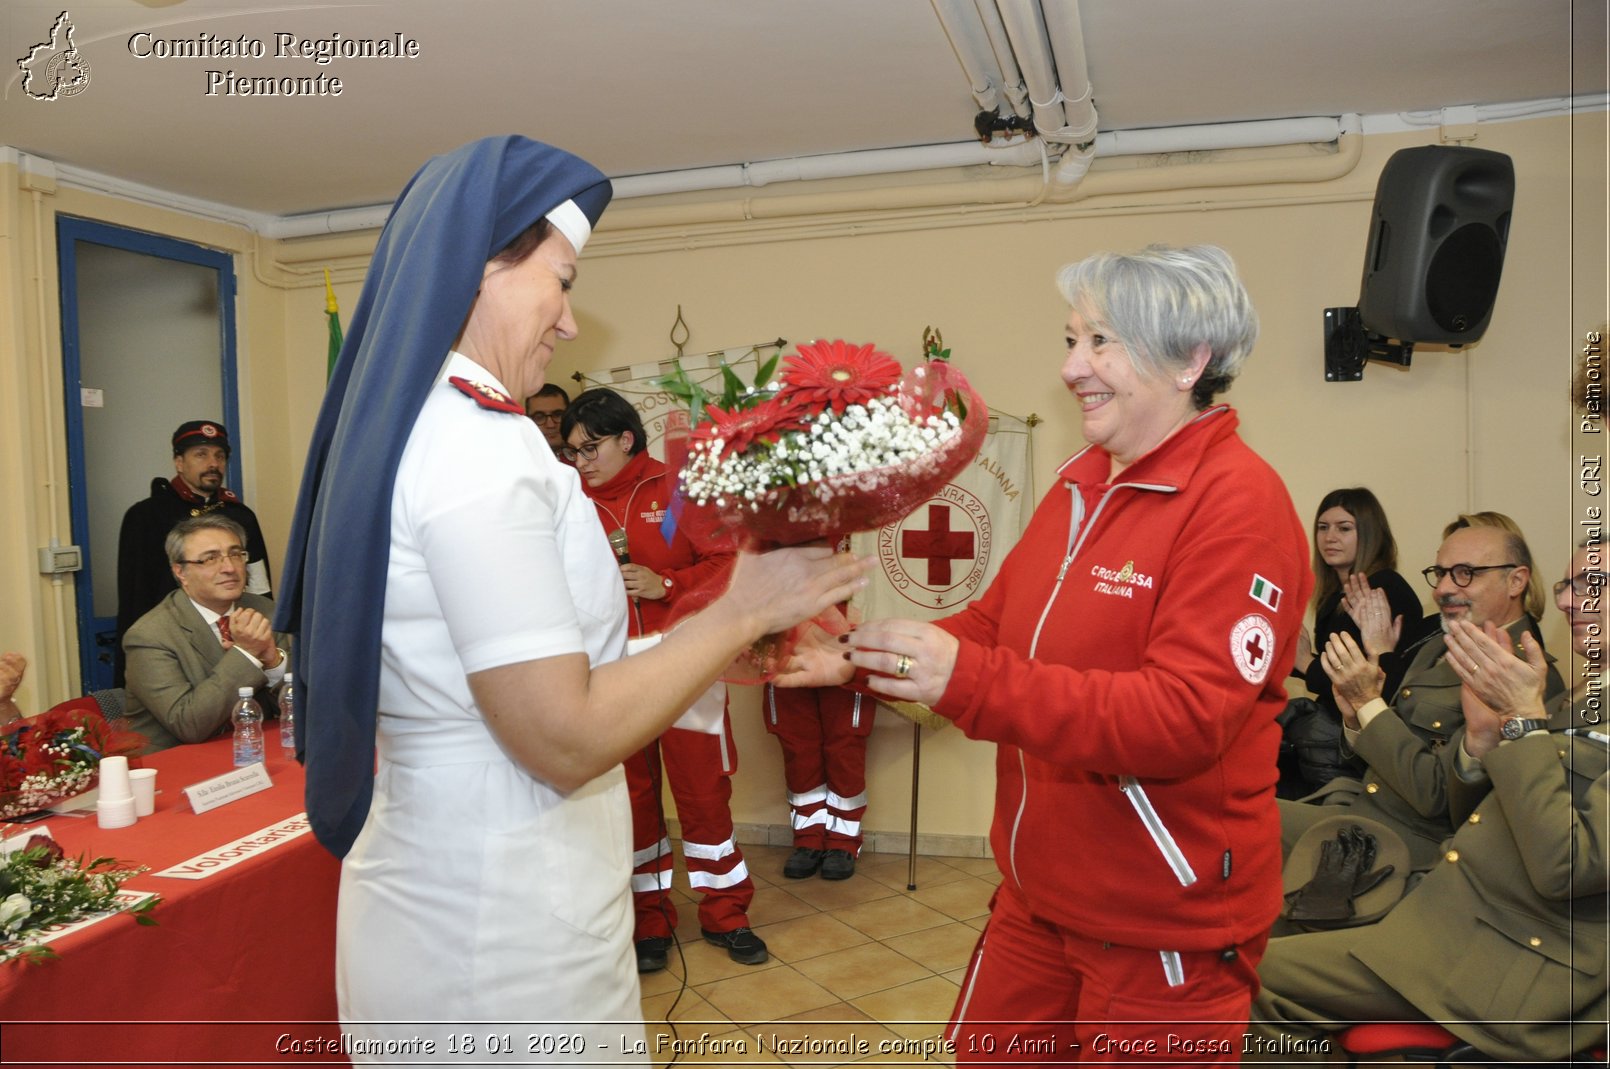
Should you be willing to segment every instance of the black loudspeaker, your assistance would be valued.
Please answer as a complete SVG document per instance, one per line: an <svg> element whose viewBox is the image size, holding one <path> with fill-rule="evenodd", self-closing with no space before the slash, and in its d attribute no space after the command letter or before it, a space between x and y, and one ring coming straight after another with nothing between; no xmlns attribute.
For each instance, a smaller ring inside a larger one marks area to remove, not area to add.
<svg viewBox="0 0 1610 1069"><path fill-rule="evenodd" d="M1400 150L1390 158L1381 173L1375 197L1358 309L1364 328L1372 334L1407 342L1462 345L1479 339L1488 324L1499 286L1514 195L1514 169L1510 157L1501 153L1467 147L1427 146Z"/></svg>

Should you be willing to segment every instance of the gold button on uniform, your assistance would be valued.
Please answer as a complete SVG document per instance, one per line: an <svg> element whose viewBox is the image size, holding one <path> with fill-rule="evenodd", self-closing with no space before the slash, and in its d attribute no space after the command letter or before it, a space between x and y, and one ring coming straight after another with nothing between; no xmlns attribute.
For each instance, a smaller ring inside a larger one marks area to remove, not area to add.
<svg viewBox="0 0 1610 1069"><path fill-rule="evenodd" d="M1457 850L1449 850L1445 855L1445 859L1450 862L1457 862L1459 859L1459 854Z"/></svg>
<svg viewBox="0 0 1610 1069"><path fill-rule="evenodd" d="M1440 730L1442 726L1442 722L1439 720L1437 721L1433 721L1431 726L1436 729Z"/></svg>
<svg viewBox="0 0 1610 1069"><path fill-rule="evenodd" d="M1469 824L1479 824L1481 821L1481 816L1479 812L1472 813L1468 820Z"/></svg>
<svg viewBox="0 0 1610 1069"><path fill-rule="evenodd" d="M1542 944L1542 940L1538 937L1533 936L1528 941L1530 946L1534 947L1540 947Z"/></svg>
<svg viewBox="0 0 1610 1069"><path fill-rule="evenodd" d="M1404 688L1401 693L1404 698L1410 697L1413 692L1413 688Z"/></svg>
<svg viewBox="0 0 1610 1069"><path fill-rule="evenodd" d="M1378 784L1371 782L1366 785L1366 792L1370 794L1376 793L1380 790Z"/></svg>

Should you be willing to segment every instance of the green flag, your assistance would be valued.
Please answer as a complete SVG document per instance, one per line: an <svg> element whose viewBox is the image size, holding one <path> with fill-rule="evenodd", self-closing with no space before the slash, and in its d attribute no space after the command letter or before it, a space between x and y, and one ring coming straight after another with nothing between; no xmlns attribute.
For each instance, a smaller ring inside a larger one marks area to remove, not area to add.
<svg viewBox="0 0 1610 1069"><path fill-rule="evenodd" d="M328 325L327 381L333 371L343 343L343 334L339 319L339 309L331 281L329 269L324 270L326 294L326 310Z"/></svg>

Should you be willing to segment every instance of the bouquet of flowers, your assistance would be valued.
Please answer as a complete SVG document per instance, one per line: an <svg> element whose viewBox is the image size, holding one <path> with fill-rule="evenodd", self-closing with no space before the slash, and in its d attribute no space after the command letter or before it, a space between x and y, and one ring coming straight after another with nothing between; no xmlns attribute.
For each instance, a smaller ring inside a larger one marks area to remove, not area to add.
<svg viewBox="0 0 1610 1069"><path fill-rule="evenodd" d="M754 548L800 544L878 528L899 519L936 493L974 459L987 430L988 412L981 398L946 360L936 333L924 336L927 359L908 370L872 345L853 346L842 341L807 343L785 359L775 382L776 357L761 367L752 387L723 365L724 394L715 404L679 370L660 384L688 402L697 422L684 436L667 435L668 460L680 469L681 511L677 521L696 543ZM755 682L772 677L783 665L798 635L763 639L724 677L730 682ZM846 629L843 621L819 620L814 623L833 634ZM682 612L698 607L685 601Z"/></svg>
<svg viewBox="0 0 1610 1069"><path fill-rule="evenodd" d="M115 729L99 714L84 708L65 707L13 722L0 732L0 820L40 810L95 787L102 757L139 753L145 741L138 733Z"/></svg>
<svg viewBox="0 0 1610 1069"><path fill-rule="evenodd" d="M804 344L786 360L776 382L770 381L776 359L762 367L755 386L746 388L724 367L727 389L719 404L704 405L707 418L688 432L679 486L685 498L684 512L696 529L749 546L796 544L879 527L902 517L941 488L974 458L988 424L986 407L961 374L943 360L931 359L906 371L890 356L873 348L837 341ZM699 406L697 388L673 377L666 386Z"/></svg>
<svg viewBox="0 0 1610 1069"><path fill-rule="evenodd" d="M47 835L33 835L24 847L0 858L0 963L13 960L36 961L56 956L53 950L37 942L50 928L127 907L139 924L155 924L149 913L160 900L155 894L130 901L131 894L118 891L122 883L147 869L104 857L87 862L66 858L60 845Z"/></svg>

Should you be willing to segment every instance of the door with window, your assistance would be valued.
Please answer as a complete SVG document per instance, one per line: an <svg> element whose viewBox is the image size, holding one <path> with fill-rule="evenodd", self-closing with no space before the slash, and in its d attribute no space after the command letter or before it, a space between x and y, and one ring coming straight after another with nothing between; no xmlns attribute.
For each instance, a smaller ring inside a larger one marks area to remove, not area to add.
<svg viewBox="0 0 1610 1069"><path fill-rule="evenodd" d="M83 568L77 579L76 602L82 674L86 692L112 686L116 644L118 537L123 514L135 502L150 495L152 479L173 477L171 434L183 422L202 418L225 423L238 449L230 461L229 486L240 486L235 365L235 278L230 254L161 236L65 216L57 221L72 535L83 551ZM146 567L166 566L160 561L142 563Z"/></svg>

